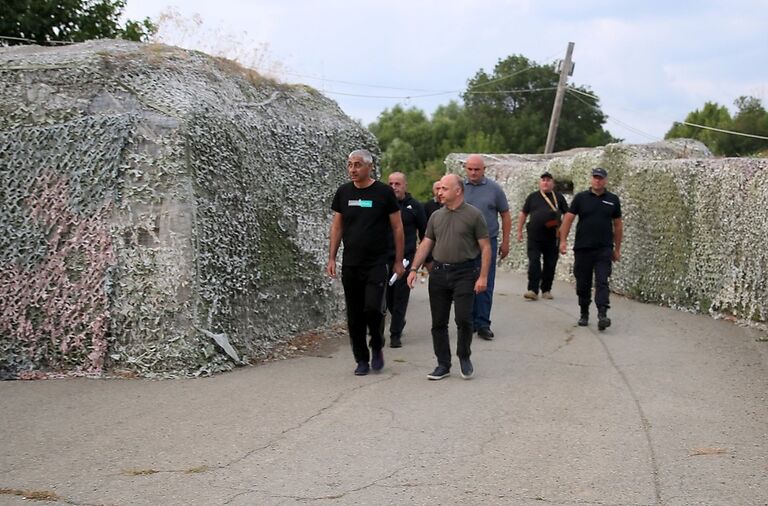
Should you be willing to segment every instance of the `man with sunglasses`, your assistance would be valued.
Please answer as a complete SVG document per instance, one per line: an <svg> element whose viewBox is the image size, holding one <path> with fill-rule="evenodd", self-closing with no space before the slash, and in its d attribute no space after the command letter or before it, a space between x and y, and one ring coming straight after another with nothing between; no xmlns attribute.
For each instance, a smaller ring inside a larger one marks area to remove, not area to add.
<svg viewBox="0 0 768 506"><path fill-rule="evenodd" d="M574 244L574 264L573 271L576 278L576 288L580 309L579 326L588 326L593 276L595 281L595 295L594 300L598 310L598 329L602 331L612 324L606 313L609 308L609 286L608 282L612 269L612 263L620 260L623 235L623 225L620 201L618 196L606 190L608 175L605 169L598 167L592 170L589 190L578 193L574 198L560 228L560 254L566 254L568 233L575 218L579 217Z"/></svg>

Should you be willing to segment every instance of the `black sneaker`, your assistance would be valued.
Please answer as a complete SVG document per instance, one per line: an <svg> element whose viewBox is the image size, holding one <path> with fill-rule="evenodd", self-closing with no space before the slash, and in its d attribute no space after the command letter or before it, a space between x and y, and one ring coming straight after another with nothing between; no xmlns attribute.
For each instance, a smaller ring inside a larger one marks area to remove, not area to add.
<svg viewBox="0 0 768 506"><path fill-rule="evenodd" d="M373 349L372 352L371 365L371 369L375 372L380 371L384 366L384 358L382 349Z"/></svg>
<svg viewBox="0 0 768 506"><path fill-rule="evenodd" d="M587 326L588 324L589 317L588 314L582 314L579 319L578 322L578 326Z"/></svg>
<svg viewBox="0 0 768 506"><path fill-rule="evenodd" d="M448 367L442 365L438 365L433 372L427 375L429 380L440 380L449 376L450 376L450 371Z"/></svg>
<svg viewBox="0 0 768 506"><path fill-rule="evenodd" d="M357 366L354 372L355 375L361 376L366 375L368 374L370 369L369 366L368 362L360 361L362 362L358 362Z"/></svg>
<svg viewBox="0 0 768 506"><path fill-rule="evenodd" d="M466 379L470 379L473 375L474 371L473 366L469 358L464 359L460 358L459 360L460 364L460 369L462 378Z"/></svg>
<svg viewBox="0 0 768 506"><path fill-rule="evenodd" d="M402 347L401 337L398 335L391 335L390 338L390 347L393 348L398 348Z"/></svg>
<svg viewBox="0 0 768 506"><path fill-rule="evenodd" d="M611 320L607 316L603 314L598 316L598 330L602 331L611 326Z"/></svg>
<svg viewBox="0 0 768 506"><path fill-rule="evenodd" d="M479 328L477 332L478 336L479 337L485 340L489 340L489 341L494 339L494 334L491 330L490 328L486 327L482 328Z"/></svg>

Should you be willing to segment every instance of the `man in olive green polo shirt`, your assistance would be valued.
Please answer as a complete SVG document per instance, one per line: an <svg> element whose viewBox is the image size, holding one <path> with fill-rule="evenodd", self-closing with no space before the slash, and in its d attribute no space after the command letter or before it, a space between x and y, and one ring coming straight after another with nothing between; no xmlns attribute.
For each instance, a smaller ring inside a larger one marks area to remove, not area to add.
<svg viewBox="0 0 768 506"><path fill-rule="evenodd" d="M450 375L451 355L448 327L451 307L453 302L457 329L457 355L459 359L462 378L469 379L475 371L470 360L473 329L472 312L475 294L486 291L491 260L491 248L486 221L480 211L464 202L464 185L462 179L453 173L440 179L439 197L444 206L430 217L425 235L416 253L408 280L409 287L413 288L418 270L431 252L434 260L429 280L429 293L432 318L432 331L433 345L438 364L434 371L427 376L431 380L440 380ZM479 266L477 260L478 254L482 258Z"/></svg>

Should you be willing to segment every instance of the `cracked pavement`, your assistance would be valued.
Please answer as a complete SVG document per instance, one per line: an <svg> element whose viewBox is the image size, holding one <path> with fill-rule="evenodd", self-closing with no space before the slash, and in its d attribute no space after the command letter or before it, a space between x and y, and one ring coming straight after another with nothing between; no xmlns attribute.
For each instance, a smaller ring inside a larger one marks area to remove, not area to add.
<svg viewBox="0 0 768 506"><path fill-rule="evenodd" d="M456 370L450 378L435 382L425 379L433 367L426 285L418 285L412 295L402 349L385 349L386 365L382 373L356 378L348 341L336 339L321 352L201 379L155 381L72 379L29 382L0 382L0 489L50 492L60 499L49 504L102 505L488 504L537 505L768 505L768 342L757 341L766 335L731 323L613 297L612 326L605 332L575 326L578 310L572 284L556 283L553 300L524 301L525 278L515 273L498 273L493 316L494 341L473 340L474 379L463 381ZM0 492L0 504L29 504L20 496Z"/></svg>

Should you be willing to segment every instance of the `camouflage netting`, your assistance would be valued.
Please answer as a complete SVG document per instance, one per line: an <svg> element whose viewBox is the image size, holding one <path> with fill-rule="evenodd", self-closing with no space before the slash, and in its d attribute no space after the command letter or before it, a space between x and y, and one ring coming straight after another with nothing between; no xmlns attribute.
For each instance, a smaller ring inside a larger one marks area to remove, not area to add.
<svg viewBox="0 0 768 506"><path fill-rule="evenodd" d="M205 374L233 367L235 360L223 352L229 342L244 363L265 356L275 345L304 330L318 327L337 317L339 299L324 273L330 200L336 187L346 179L346 154L359 146L376 150L375 139L334 104L308 87L279 85L222 59L170 47L103 40L61 48L19 47L0 50L0 375L23 376L31 371L65 371L97 374L105 370L127 370L143 375Z"/></svg>
<svg viewBox="0 0 768 506"><path fill-rule="evenodd" d="M611 289L643 301L661 303L686 310L733 315L740 319L761 322L768 320L768 251L761 246L768 234L768 159L738 158L715 159L701 143L689 140L676 140L645 145L612 144L601 148L575 150L551 155L485 155L487 174L502 185L509 199L513 220L512 252L504 264L507 268L525 271L527 267L525 242L519 243L514 239L518 214L527 195L537 189L539 175L548 169L561 187L572 187L574 193L587 189L592 167L601 166L609 171L609 189L622 199L625 234L621 261L614 266ZM572 252L558 263L557 277L572 281ZM453 154L446 160L448 171L462 173L461 164L467 155ZM575 226L569 239L571 247Z"/></svg>

